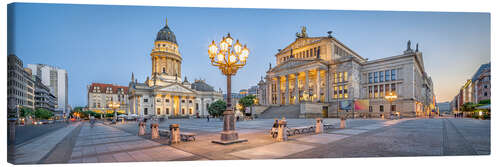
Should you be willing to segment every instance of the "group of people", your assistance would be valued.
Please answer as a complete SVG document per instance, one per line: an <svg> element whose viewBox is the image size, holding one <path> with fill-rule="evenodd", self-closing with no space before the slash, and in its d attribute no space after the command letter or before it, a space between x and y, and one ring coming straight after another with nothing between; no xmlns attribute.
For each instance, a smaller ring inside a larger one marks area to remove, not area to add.
<svg viewBox="0 0 500 167"><path fill-rule="evenodd" d="M463 118L464 116L464 114L462 113L455 113L454 116L456 118Z"/></svg>

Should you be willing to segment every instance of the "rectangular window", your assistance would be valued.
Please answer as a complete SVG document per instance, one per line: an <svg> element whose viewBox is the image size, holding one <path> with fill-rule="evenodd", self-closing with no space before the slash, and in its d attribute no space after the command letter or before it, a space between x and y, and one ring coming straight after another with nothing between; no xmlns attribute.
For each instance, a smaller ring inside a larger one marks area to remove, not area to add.
<svg viewBox="0 0 500 167"><path fill-rule="evenodd" d="M148 102L148 98L147 100L145 97L144 102Z"/></svg>
<svg viewBox="0 0 500 167"><path fill-rule="evenodd" d="M161 109L159 108L157 108L157 115L160 115L161 113Z"/></svg>
<svg viewBox="0 0 500 167"><path fill-rule="evenodd" d="M339 98L342 98L343 96L343 86L339 86Z"/></svg>
<svg viewBox="0 0 500 167"><path fill-rule="evenodd" d="M380 112L384 112L384 106L382 105L380 105Z"/></svg>
<svg viewBox="0 0 500 167"><path fill-rule="evenodd" d="M385 81L389 81L390 80L389 75L390 77L390 70L386 70L385 73Z"/></svg>
<svg viewBox="0 0 500 167"><path fill-rule="evenodd" d="M344 81L347 82L348 82L348 73L346 72L344 72Z"/></svg>
<svg viewBox="0 0 500 167"><path fill-rule="evenodd" d="M383 95L384 91L383 93L384 87L384 85L379 85L379 97L382 98L383 98L384 94Z"/></svg>
<svg viewBox="0 0 500 167"><path fill-rule="evenodd" d="M369 106L369 112L373 112L373 107L371 106Z"/></svg>
<svg viewBox="0 0 500 167"><path fill-rule="evenodd" d="M396 111L396 105L391 105L391 110L392 112Z"/></svg>
<svg viewBox="0 0 500 167"><path fill-rule="evenodd" d="M372 73L368 73L368 79L369 83L372 83L373 81Z"/></svg>
<svg viewBox="0 0 500 167"><path fill-rule="evenodd" d="M374 73L374 83L378 83L378 72L374 72L373 75Z"/></svg>
<svg viewBox="0 0 500 167"><path fill-rule="evenodd" d="M369 98L373 98L373 93L372 95L373 89L372 91L372 86L369 86L368 89L369 91L368 92Z"/></svg>
<svg viewBox="0 0 500 167"><path fill-rule="evenodd" d="M380 71L379 74L379 82L383 82L384 81L384 77L382 76L384 76L384 72L382 71Z"/></svg>
<svg viewBox="0 0 500 167"><path fill-rule="evenodd" d="M334 98L337 98L337 93L338 87L336 85L334 88L334 93L333 91L334 95Z"/></svg>
<svg viewBox="0 0 500 167"><path fill-rule="evenodd" d="M393 69L391 71L391 79L392 81L396 80L396 71L397 70Z"/></svg>
<svg viewBox="0 0 500 167"><path fill-rule="evenodd" d="M396 95L396 85L397 84L393 83L391 85L391 93L394 95Z"/></svg>
<svg viewBox="0 0 500 167"><path fill-rule="evenodd" d="M148 115L148 108L144 108L144 115Z"/></svg>
<svg viewBox="0 0 500 167"><path fill-rule="evenodd" d="M334 83L337 83L338 81L337 73L334 73Z"/></svg>
<svg viewBox="0 0 500 167"><path fill-rule="evenodd" d="M339 82L343 82L343 73L341 72L339 72Z"/></svg>
<svg viewBox="0 0 500 167"><path fill-rule="evenodd" d="M161 102L161 99L159 98L158 97L157 102Z"/></svg>
<svg viewBox="0 0 500 167"><path fill-rule="evenodd" d="M344 85L344 98L348 98L348 90L347 85Z"/></svg>
<svg viewBox="0 0 500 167"><path fill-rule="evenodd" d="M374 98L378 98L378 85L375 85L374 88Z"/></svg>
<svg viewBox="0 0 500 167"><path fill-rule="evenodd" d="M390 91L389 88L390 90L389 85L390 84L385 84L385 96L388 96Z"/></svg>

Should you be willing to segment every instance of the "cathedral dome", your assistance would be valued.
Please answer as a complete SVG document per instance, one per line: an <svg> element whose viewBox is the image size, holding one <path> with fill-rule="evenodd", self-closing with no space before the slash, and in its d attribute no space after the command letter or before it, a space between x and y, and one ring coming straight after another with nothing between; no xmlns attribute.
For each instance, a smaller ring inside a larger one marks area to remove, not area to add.
<svg viewBox="0 0 500 167"><path fill-rule="evenodd" d="M177 44L176 39L176 38L173 32L168 26L167 21L164 27L157 33L156 41L166 41L171 42Z"/></svg>

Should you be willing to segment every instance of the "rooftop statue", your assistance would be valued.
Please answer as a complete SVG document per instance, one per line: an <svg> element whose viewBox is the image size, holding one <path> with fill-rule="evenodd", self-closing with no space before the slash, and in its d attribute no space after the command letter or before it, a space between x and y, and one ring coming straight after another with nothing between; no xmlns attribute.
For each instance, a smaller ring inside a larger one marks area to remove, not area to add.
<svg viewBox="0 0 500 167"><path fill-rule="evenodd" d="M303 38L307 37L306 27L304 26L302 26L301 29L301 33L298 33L297 31L296 36L299 38Z"/></svg>

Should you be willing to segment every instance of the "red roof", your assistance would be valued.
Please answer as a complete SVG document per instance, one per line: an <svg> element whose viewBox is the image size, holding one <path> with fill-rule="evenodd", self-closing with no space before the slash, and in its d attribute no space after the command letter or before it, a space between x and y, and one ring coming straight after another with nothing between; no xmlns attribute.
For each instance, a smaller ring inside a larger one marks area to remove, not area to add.
<svg viewBox="0 0 500 167"><path fill-rule="evenodd" d="M112 90L113 94L117 94L118 93L118 89L123 89L123 92L126 93L128 92L128 87L124 86L116 85L112 84L96 83L92 83L88 91L90 92L94 92L94 88L95 88L99 87L100 93L106 93L106 90L110 87Z"/></svg>

